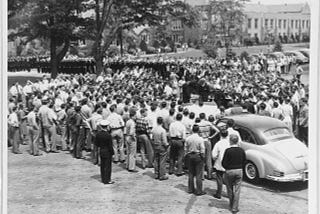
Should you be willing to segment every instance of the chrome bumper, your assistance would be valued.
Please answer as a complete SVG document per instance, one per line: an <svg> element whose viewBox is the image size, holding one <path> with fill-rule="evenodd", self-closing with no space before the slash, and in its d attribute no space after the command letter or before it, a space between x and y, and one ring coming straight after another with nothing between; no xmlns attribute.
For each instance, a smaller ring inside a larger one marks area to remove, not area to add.
<svg viewBox="0 0 320 214"><path fill-rule="evenodd" d="M266 178L267 179L279 182L286 182L303 181L307 181L309 176L308 175L308 171L304 171L304 172L292 174L290 174L279 177L271 175L267 175Z"/></svg>

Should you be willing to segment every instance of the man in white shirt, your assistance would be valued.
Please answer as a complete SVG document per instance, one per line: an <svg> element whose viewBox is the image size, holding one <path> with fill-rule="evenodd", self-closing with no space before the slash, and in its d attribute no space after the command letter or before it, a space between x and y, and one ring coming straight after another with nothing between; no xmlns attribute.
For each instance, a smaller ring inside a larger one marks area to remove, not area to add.
<svg viewBox="0 0 320 214"><path fill-rule="evenodd" d="M291 132L292 130L292 126L293 112L293 108L291 104L290 103L290 99L286 99L281 107L283 116L284 117L283 121L289 128Z"/></svg>
<svg viewBox="0 0 320 214"><path fill-rule="evenodd" d="M10 116L8 117L9 133L9 139L10 143L12 146L12 152L15 154L21 154L20 150L19 149L19 141L20 137L19 130L19 124L17 112L17 108L15 105L12 109L12 113L8 115Z"/></svg>
<svg viewBox="0 0 320 214"><path fill-rule="evenodd" d="M214 167L216 170L216 174L217 190L214 196L215 198L220 199L221 199L221 196L223 184L223 177L225 170L222 166L222 162L224 153L225 151L229 146L230 145L228 139L228 131L226 130L221 130L221 139L215 145L212 152L212 157L214 161L215 159Z"/></svg>
<svg viewBox="0 0 320 214"><path fill-rule="evenodd" d="M200 196L205 194L202 189L202 176L204 159L205 151L205 147L203 138L199 136L199 127L198 125L194 125L192 129L193 134L189 136L186 140L184 147L185 152L188 165L189 176L188 183L188 193L192 194L193 193ZM196 177L196 188L194 188L194 177Z"/></svg>
<svg viewBox="0 0 320 214"><path fill-rule="evenodd" d="M116 164L119 160L119 158L121 162L124 162L125 160L124 147L124 135L123 130L125 125L123 120L121 116L115 112L117 107L114 103L112 106L111 104L110 110L111 114L107 117L107 119L110 123L111 133L113 145L114 153L114 161ZM120 158L119 156L120 153Z"/></svg>
<svg viewBox="0 0 320 214"><path fill-rule="evenodd" d="M176 160L177 160L177 176L179 176L183 175L183 167L182 169L184 150L184 142L186 138L186 129L184 125L183 125L181 121L182 120L182 116L179 112L176 116L176 121L170 124L169 129L169 135L171 140L170 159L169 174L173 174Z"/></svg>
<svg viewBox="0 0 320 214"><path fill-rule="evenodd" d="M241 137L238 131L237 132L234 128L235 123L234 120L231 119L227 121L227 125L228 129L227 127L228 135L228 143L229 141L229 136L233 134L238 136L239 141L237 142L241 143L242 141Z"/></svg>
<svg viewBox="0 0 320 214"><path fill-rule="evenodd" d="M80 136L79 137L81 141L81 145L83 145L87 151L90 151L91 149L91 143L90 124L86 123L85 122L84 128L83 126L80 132ZM83 119L88 120L92 115L92 110L89 106L88 104L88 100L89 99L85 98L82 100L81 115L85 118Z"/></svg>
<svg viewBox="0 0 320 214"><path fill-rule="evenodd" d="M53 110L48 107L49 105L49 101L44 99L43 101L42 99L42 105L39 109L39 110L38 114L40 119L43 130L44 139L46 147L46 152L57 152L56 147L56 134L54 128L55 130L55 121L53 120L57 119L55 114ZM50 142L50 138L51 136L51 140ZM52 145L52 146L50 145L51 143Z"/></svg>
<svg viewBox="0 0 320 214"><path fill-rule="evenodd" d="M157 113L157 117L160 117L165 118L169 116L169 111L165 108L167 108L167 103L164 101L163 101L160 106L160 108Z"/></svg>
<svg viewBox="0 0 320 214"><path fill-rule="evenodd" d="M103 120L102 113L102 109L100 108L93 112L93 113L91 117L88 121L90 124L92 128L91 131L92 138L92 142L95 142L95 138L98 131L98 126L99 122ZM92 160L94 165L98 164L99 162L98 147L94 144L93 143Z"/></svg>
<svg viewBox="0 0 320 214"><path fill-rule="evenodd" d="M150 112L148 112L148 114L147 118L149 123L152 128L156 127L157 125L157 105L154 103L151 104Z"/></svg>
<svg viewBox="0 0 320 214"><path fill-rule="evenodd" d="M34 106L32 110L27 116L27 124L28 132L30 140L30 154L35 156L39 156L40 155L39 150L39 143L40 131L40 127L36 116L38 109L35 107Z"/></svg>
<svg viewBox="0 0 320 214"><path fill-rule="evenodd" d="M283 119L283 116L282 109L280 109L278 102L274 102L273 107L274 107L271 112L271 116L274 118L281 120Z"/></svg>

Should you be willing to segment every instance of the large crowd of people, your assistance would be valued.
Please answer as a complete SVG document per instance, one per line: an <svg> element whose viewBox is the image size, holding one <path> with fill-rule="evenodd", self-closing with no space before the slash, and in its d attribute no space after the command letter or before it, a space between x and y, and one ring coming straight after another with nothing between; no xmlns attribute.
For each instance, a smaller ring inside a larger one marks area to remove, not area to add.
<svg viewBox="0 0 320 214"><path fill-rule="evenodd" d="M155 168L156 179L168 180L167 173L182 176L187 168L189 175L189 193L202 194L202 178L212 179L212 170L216 169L218 186L222 186L222 175L225 167L232 165L232 151L228 152L228 160L224 160L218 150L226 150L229 142L235 146L242 137L232 128L233 124L228 124L229 130L219 130L215 125L215 121L231 113L234 107L242 107L242 111L276 118L283 121L304 143L308 144L308 96L305 86L300 81L302 69L299 64L282 63L282 59L277 60L267 59L262 55L251 61L238 58L217 60L200 58L196 59L169 58L147 59L106 59L106 69L100 75L88 74L60 74L55 80L45 76L36 82L29 81L23 87L17 82L9 88L8 120L9 142L13 153L20 154L19 145L29 143L30 147L29 151L31 155L39 156L43 152L69 151L76 158L83 158L83 151L91 152L92 163L101 165L102 183L111 183L111 160L115 163L125 163L128 171L137 172L137 159L142 169L148 167ZM218 111L210 114L203 110L204 102L216 102ZM292 79L284 79L281 74L292 72ZM231 180L237 170L231 166L229 176ZM215 194L216 199L221 197L221 188ZM103 145L104 141L111 141L109 146ZM194 176L197 180L195 189L193 182ZM169 170L165 169L168 161ZM235 205L232 209L237 210L237 205ZM197 98L192 94L199 94Z"/></svg>

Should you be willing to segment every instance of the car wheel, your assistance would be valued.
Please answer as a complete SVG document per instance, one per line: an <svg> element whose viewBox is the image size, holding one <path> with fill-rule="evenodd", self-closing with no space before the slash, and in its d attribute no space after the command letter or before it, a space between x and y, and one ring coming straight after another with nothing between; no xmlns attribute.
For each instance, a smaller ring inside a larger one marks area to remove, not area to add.
<svg viewBox="0 0 320 214"><path fill-rule="evenodd" d="M253 183L258 183L259 179L259 173L257 168L253 162L249 161L247 161L244 167L244 175L245 179Z"/></svg>

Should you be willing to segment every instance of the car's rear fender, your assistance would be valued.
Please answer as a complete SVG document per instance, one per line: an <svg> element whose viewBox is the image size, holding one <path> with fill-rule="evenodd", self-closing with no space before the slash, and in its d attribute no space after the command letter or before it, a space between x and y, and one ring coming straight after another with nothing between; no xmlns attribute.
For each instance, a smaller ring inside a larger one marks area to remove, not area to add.
<svg viewBox="0 0 320 214"><path fill-rule="evenodd" d="M265 168L262 157L263 157L263 154L261 152L254 150L247 150L246 153L246 159L249 161L253 162L257 168L259 174L259 178L264 178L266 176L265 173Z"/></svg>

